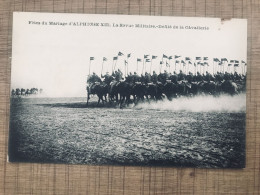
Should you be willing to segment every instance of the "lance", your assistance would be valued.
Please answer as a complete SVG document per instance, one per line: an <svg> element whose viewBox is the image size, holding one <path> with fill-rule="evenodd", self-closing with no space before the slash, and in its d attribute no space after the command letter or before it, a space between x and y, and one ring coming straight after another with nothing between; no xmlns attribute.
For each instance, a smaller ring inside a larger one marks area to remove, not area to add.
<svg viewBox="0 0 260 195"><path fill-rule="evenodd" d="M112 62L112 73L110 74L113 74L113 72L114 60Z"/></svg>
<svg viewBox="0 0 260 195"><path fill-rule="evenodd" d="M90 74L90 68L91 64L91 60L90 58L89 67L89 76Z"/></svg>
<svg viewBox="0 0 260 195"><path fill-rule="evenodd" d="M171 70L170 60L169 58L168 68L169 74Z"/></svg>
<svg viewBox="0 0 260 195"><path fill-rule="evenodd" d="M115 70L117 64L117 60L115 60L114 69Z"/></svg>
<svg viewBox="0 0 260 195"><path fill-rule="evenodd" d="M188 75L190 68L190 64L188 60L187 72Z"/></svg>
<svg viewBox="0 0 260 195"><path fill-rule="evenodd" d="M127 70L127 76L129 72L129 68L128 65L129 67L128 61L129 63L129 58L131 57L131 53L129 54L127 54L127 68L126 66Z"/></svg>
<svg viewBox="0 0 260 195"><path fill-rule="evenodd" d="M151 59L150 72L151 75L152 62L153 59Z"/></svg>
<svg viewBox="0 0 260 195"><path fill-rule="evenodd" d="M144 73L146 72L146 62L148 61L145 60Z"/></svg>
<svg viewBox="0 0 260 195"><path fill-rule="evenodd" d="M145 61L144 63L145 59L143 57L143 61L142 74L143 74L144 69L144 65Z"/></svg>
<svg viewBox="0 0 260 195"><path fill-rule="evenodd" d="M90 71L91 67L90 69L91 65L91 61L94 60L94 57L90 57L89 68L89 74L90 76Z"/></svg>
<svg viewBox="0 0 260 195"><path fill-rule="evenodd" d="M124 61L125 65L125 78L127 75L127 70L126 69L127 65L127 61L126 60Z"/></svg>
<svg viewBox="0 0 260 195"><path fill-rule="evenodd" d="M213 64L212 62L213 67L212 65L213 75L215 74L214 65L214 58L213 60Z"/></svg>
<svg viewBox="0 0 260 195"><path fill-rule="evenodd" d="M160 63L160 74L162 69L163 60L163 56L162 58L162 62L161 60L162 63Z"/></svg>
<svg viewBox="0 0 260 195"><path fill-rule="evenodd" d="M101 75L102 75L103 69L104 59L102 63Z"/></svg>
<svg viewBox="0 0 260 195"><path fill-rule="evenodd" d="M126 66L127 70L127 76L129 72L128 65L128 57L127 60L127 68Z"/></svg>

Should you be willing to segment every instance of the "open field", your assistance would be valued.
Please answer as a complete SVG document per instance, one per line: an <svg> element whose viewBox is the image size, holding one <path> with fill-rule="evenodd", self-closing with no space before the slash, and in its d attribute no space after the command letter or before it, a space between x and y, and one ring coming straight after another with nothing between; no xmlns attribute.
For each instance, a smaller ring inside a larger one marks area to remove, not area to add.
<svg viewBox="0 0 260 195"><path fill-rule="evenodd" d="M221 99L210 97L201 102L211 104L199 110L198 105L193 99L178 100L170 102L145 103L132 107L121 109L109 106L94 106L95 100L86 108L86 98L13 98L11 102L9 160L12 161L58 163L94 164L172 166L233 168L244 167L245 159L245 105L238 104L243 97L224 97L232 99L233 109L229 108L224 104L218 103Z"/></svg>

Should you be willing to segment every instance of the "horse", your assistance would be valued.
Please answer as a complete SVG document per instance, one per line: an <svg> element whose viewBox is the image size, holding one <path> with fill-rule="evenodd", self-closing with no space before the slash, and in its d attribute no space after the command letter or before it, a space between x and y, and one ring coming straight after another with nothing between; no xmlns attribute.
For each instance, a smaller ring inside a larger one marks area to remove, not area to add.
<svg viewBox="0 0 260 195"><path fill-rule="evenodd" d="M227 94L232 95L238 94L238 88L236 84L237 83L235 83L230 80L226 80L221 84L221 88L222 92Z"/></svg>
<svg viewBox="0 0 260 195"><path fill-rule="evenodd" d="M144 100L145 95L148 100L147 92L147 88L145 84L140 82L135 82L134 86L133 84L133 90L132 88L133 92L132 90L134 97L134 103L136 103L141 99L143 102Z"/></svg>
<svg viewBox="0 0 260 195"><path fill-rule="evenodd" d="M109 102L111 102L115 100L116 100L117 103L118 101L118 93L119 95L118 90L118 86L119 82L115 80L114 80L110 82L109 89Z"/></svg>
<svg viewBox="0 0 260 195"><path fill-rule="evenodd" d="M96 95L95 94L98 96L98 100L97 105L99 105L101 99L102 101L103 106L106 100L106 96L108 92L108 86L105 84L98 82L94 82L96 83L90 84L90 86L87 86L87 106L90 98L90 94ZM102 98L105 97L105 100Z"/></svg>
<svg viewBox="0 0 260 195"><path fill-rule="evenodd" d="M131 87L129 83L125 81L119 81L119 83L117 85L117 90L120 97L119 98L119 103L121 109L124 102L125 103L128 105L130 103Z"/></svg>
<svg viewBox="0 0 260 195"><path fill-rule="evenodd" d="M147 89L146 88L147 94L148 97L149 95L152 100L156 100L157 94L157 88L156 84L152 83L148 83L146 87Z"/></svg>
<svg viewBox="0 0 260 195"><path fill-rule="evenodd" d="M218 91L218 87L217 83L216 83L213 81L203 81L198 84L198 85L200 93L203 93L207 95L216 95L217 91Z"/></svg>
<svg viewBox="0 0 260 195"><path fill-rule="evenodd" d="M164 94L166 95L167 99L171 101L173 99L171 98L176 98L177 96L177 85L175 84L170 80L166 80L166 83L164 85Z"/></svg>

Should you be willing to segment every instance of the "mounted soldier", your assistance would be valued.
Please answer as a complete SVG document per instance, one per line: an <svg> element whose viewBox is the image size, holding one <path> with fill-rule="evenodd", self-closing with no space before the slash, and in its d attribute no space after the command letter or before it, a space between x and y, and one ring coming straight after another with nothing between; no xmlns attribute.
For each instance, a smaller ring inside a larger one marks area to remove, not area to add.
<svg viewBox="0 0 260 195"><path fill-rule="evenodd" d="M97 75L96 75L94 71L93 74L88 76L87 81L87 82L89 86L86 88L90 89L87 91L90 93L92 93L91 90L95 84L99 82L100 83L101 82L101 78Z"/></svg>
<svg viewBox="0 0 260 195"><path fill-rule="evenodd" d="M153 73L151 77L152 82L155 84L158 82L158 76L154 70Z"/></svg>
<svg viewBox="0 0 260 195"><path fill-rule="evenodd" d="M186 75L181 71L183 70L180 70L180 73L178 75L178 81L186 80L185 79Z"/></svg>
<svg viewBox="0 0 260 195"><path fill-rule="evenodd" d="M151 75L150 74L146 72L145 75L145 82L144 80L145 84L151 83L152 79L151 81Z"/></svg>
<svg viewBox="0 0 260 195"><path fill-rule="evenodd" d="M177 84L178 78L178 76L174 70L174 74L171 75L169 79L174 83Z"/></svg>
<svg viewBox="0 0 260 195"><path fill-rule="evenodd" d="M133 80L134 84L135 82L139 82L141 80L139 75L135 72L134 71Z"/></svg>
<svg viewBox="0 0 260 195"><path fill-rule="evenodd" d="M103 75L101 75L101 78L104 78L104 83L108 85L110 85L110 84L113 79L113 78L107 71L106 73L103 77Z"/></svg>

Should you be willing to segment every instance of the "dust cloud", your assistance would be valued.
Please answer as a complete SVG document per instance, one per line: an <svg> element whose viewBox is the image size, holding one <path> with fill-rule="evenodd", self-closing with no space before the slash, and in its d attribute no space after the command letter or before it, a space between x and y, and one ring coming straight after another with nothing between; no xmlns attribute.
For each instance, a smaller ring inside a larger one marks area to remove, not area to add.
<svg viewBox="0 0 260 195"><path fill-rule="evenodd" d="M175 99L171 101L167 100L166 99L162 101L146 103L142 103L137 105L136 108L143 109L167 110L173 111L177 111L200 112L245 112L246 110L246 95L245 93L233 96L225 95L221 95L216 97L212 96L204 96L188 97L183 97Z"/></svg>

